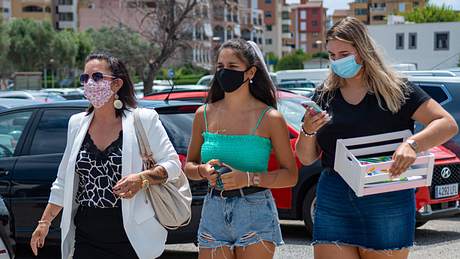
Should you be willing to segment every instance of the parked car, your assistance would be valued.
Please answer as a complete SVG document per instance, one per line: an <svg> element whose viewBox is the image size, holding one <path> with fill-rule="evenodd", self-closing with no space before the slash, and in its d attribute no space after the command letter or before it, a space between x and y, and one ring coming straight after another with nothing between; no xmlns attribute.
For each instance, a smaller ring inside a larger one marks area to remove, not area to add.
<svg viewBox="0 0 460 259"><path fill-rule="evenodd" d="M413 76L411 77L420 76L424 76L443 77L456 77L456 74L453 72L445 70L417 70L413 71L401 71L399 72L407 76Z"/></svg>
<svg viewBox="0 0 460 259"><path fill-rule="evenodd" d="M284 70L276 72L276 76L277 84L284 83L282 82L298 81L307 80L311 81L317 86L321 84L327 77L329 73L330 69L326 68L323 68L319 69L308 69L288 70Z"/></svg>
<svg viewBox="0 0 460 259"><path fill-rule="evenodd" d="M399 64L391 64L391 67L396 70L399 71L413 71L417 70L417 66L415 64L411 63L403 63Z"/></svg>
<svg viewBox="0 0 460 259"><path fill-rule="evenodd" d="M51 184L55 179L60 161L66 144L67 127L69 118L74 114L84 111L88 106L88 101L69 101L57 103L35 105L11 109L0 113L0 135L5 135L13 140L7 148L11 152L0 152L0 197L4 197L8 212L12 219L5 224L11 229L12 237L19 243L27 243L48 201ZM189 141L189 137L194 113L199 105L195 103L176 101L165 102L161 101L140 101L140 107L155 108L170 138L182 161L185 161L185 156ZM207 182L191 182L193 196L192 207L192 221L189 226L171 232L168 238L168 243L194 242L200 217L202 203L207 190ZM60 239L59 218L53 221L46 243L58 244ZM0 220L2 220L1 207L0 202ZM2 232L2 227L0 223L0 237ZM0 259L2 248L0 242Z"/></svg>
<svg viewBox="0 0 460 259"><path fill-rule="evenodd" d="M83 90L79 88L49 88L47 89L43 89L40 91L47 93L54 93L59 95L63 97L67 100L81 100L85 99L83 92Z"/></svg>
<svg viewBox="0 0 460 259"><path fill-rule="evenodd" d="M416 199L417 217L417 226L420 226L432 219L439 218L455 214L460 213L460 196L458 193L458 186L460 182L460 159L446 147L440 146L431 150L435 155L435 166L433 174L433 184L429 187L422 187L417 189ZM316 184L322 169L319 162L309 166L302 166L298 160L299 178L297 185L293 188L277 189L272 190L281 219L299 220L303 220L308 232L312 232L314 213L316 201ZM283 115L288 124L292 147L294 149L296 140L300 131L301 120L306 109L300 104L309 99L286 91L278 91L278 109ZM203 91L199 92L187 91L189 92L179 92L171 94L169 98L172 100L176 99L197 101L206 99L207 93ZM155 100L156 97L165 98L160 94L147 97L145 99ZM450 171L450 176L445 178L441 175L443 171ZM452 190L441 194L436 190L443 190L446 189ZM272 153L270 164L276 163ZM452 185L457 185L457 189L448 187L456 187Z"/></svg>
<svg viewBox="0 0 460 259"><path fill-rule="evenodd" d="M6 110L11 108L29 105L37 104L40 103L34 100L24 99L5 98L0 98L0 111Z"/></svg>
<svg viewBox="0 0 460 259"><path fill-rule="evenodd" d="M196 84L196 85L201 86L210 86L210 84L214 76L212 75L206 75L202 77L201 77ZM274 84L278 84L277 83L276 73L270 72L269 73L269 74L271 78L274 83Z"/></svg>
<svg viewBox="0 0 460 259"><path fill-rule="evenodd" d="M460 67L454 67L456 68L451 68L447 70L450 71L456 74L456 76L460 77Z"/></svg>
<svg viewBox="0 0 460 259"><path fill-rule="evenodd" d="M409 77L409 80L420 87L426 92L435 100L439 103L455 118L456 122L460 125L460 77ZM456 154L456 155L460 157L460 134L457 134L452 140L444 145ZM422 125L417 125L417 128L420 129Z"/></svg>
<svg viewBox="0 0 460 259"><path fill-rule="evenodd" d="M313 94L315 90L315 85L312 81L306 80L300 80L296 81L291 81L281 82L277 84L277 88L280 89L288 90L297 94L301 95L305 97L311 97Z"/></svg>
<svg viewBox="0 0 460 259"><path fill-rule="evenodd" d="M50 93L34 90L28 90L26 91L0 91L0 98L21 99L25 99L34 100L40 102L48 103L49 102L63 101L67 100L63 97L55 93Z"/></svg>

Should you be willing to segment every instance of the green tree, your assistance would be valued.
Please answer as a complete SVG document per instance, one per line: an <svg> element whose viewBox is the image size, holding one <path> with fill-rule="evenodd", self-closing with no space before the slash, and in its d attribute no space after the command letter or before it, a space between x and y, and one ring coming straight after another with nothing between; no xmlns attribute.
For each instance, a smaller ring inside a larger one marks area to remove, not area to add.
<svg viewBox="0 0 460 259"><path fill-rule="evenodd" d="M310 54L305 53L301 50L297 50L297 51L290 53L287 55L281 58L276 65L275 68L276 71L294 69L302 69L304 68L303 64L312 58Z"/></svg>
<svg viewBox="0 0 460 259"><path fill-rule="evenodd" d="M10 48L7 55L17 70L22 71L40 71L48 64L50 59L53 58L53 51L52 44L55 34L54 30L49 22L37 22L27 19L14 19L9 25Z"/></svg>
<svg viewBox="0 0 460 259"><path fill-rule="evenodd" d="M77 47L77 54L75 58L76 66L78 68L83 69L85 60L88 55L92 51L94 47L94 43L92 38L90 34L87 32L78 32L74 34L74 39L76 43Z"/></svg>
<svg viewBox="0 0 460 259"><path fill-rule="evenodd" d="M50 45L53 50L51 54L54 61L54 65L60 67L71 68L75 67L76 58L78 51L78 45L76 44L74 32L65 30L59 32L54 35Z"/></svg>
<svg viewBox="0 0 460 259"><path fill-rule="evenodd" d="M7 59L7 55L10 43L10 42L7 29L8 29L6 23L3 22L1 18L0 19L0 87L5 87L6 85L6 80L10 75L12 71L11 62Z"/></svg>
<svg viewBox="0 0 460 259"><path fill-rule="evenodd" d="M425 23L446 22L453 22L460 21L460 13L457 12L450 7L444 4L441 6L437 6L432 4L428 4L425 8L417 8L410 12L404 13L402 14L407 21L418 23Z"/></svg>
<svg viewBox="0 0 460 259"><path fill-rule="evenodd" d="M92 39L94 49L98 51L106 51L119 58L123 61L130 71L130 74L139 76L143 80L145 76L145 72L147 65L151 62L150 58L157 50L138 33L131 30L125 27L112 27L108 28L106 27L97 31L91 30L87 32Z"/></svg>

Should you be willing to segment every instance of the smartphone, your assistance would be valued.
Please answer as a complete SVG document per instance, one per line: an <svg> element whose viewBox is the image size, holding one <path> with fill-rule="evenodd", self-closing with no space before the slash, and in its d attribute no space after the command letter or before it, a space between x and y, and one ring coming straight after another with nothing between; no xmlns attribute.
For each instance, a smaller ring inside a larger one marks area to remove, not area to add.
<svg viewBox="0 0 460 259"><path fill-rule="evenodd" d="M313 109L316 113L320 113L323 112L322 108L317 104L313 101L309 100L310 101L306 101L302 103L302 106L306 107L305 108L309 107Z"/></svg>
<svg viewBox="0 0 460 259"><path fill-rule="evenodd" d="M220 175L233 171L232 170L232 169L228 167L224 166L221 167L215 171L219 174Z"/></svg>

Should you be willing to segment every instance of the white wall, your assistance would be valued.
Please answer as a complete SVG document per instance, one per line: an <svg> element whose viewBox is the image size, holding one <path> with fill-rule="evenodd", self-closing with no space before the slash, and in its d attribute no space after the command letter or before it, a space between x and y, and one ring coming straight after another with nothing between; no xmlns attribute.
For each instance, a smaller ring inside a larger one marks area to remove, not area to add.
<svg viewBox="0 0 460 259"><path fill-rule="evenodd" d="M378 25L372 25L368 26L368 30L378 45L383 51L388 63L416 63L418 70L442 69L456 67L459 62L460 52L460 22L451 22L449 23L436 23L414 24ZM449 31L449 50L435 50L435 32L446 32ZM404 33L404 49L396 49L396 33ZM409 33L417 33L417 49L409 49Z"/></svg>

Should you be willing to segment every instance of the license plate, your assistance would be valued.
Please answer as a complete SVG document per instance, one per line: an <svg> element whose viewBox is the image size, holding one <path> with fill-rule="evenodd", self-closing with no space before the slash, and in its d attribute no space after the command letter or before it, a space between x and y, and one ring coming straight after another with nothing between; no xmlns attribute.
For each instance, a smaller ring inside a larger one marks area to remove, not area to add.
<svg viewBox="0 0 460 259"><path fill-rule="evenodd" d="M435 197L436 199L446 197L454 196L458 195L458 183L454 183L456 184L451 184L445 185L435 186Z"/></svg>

